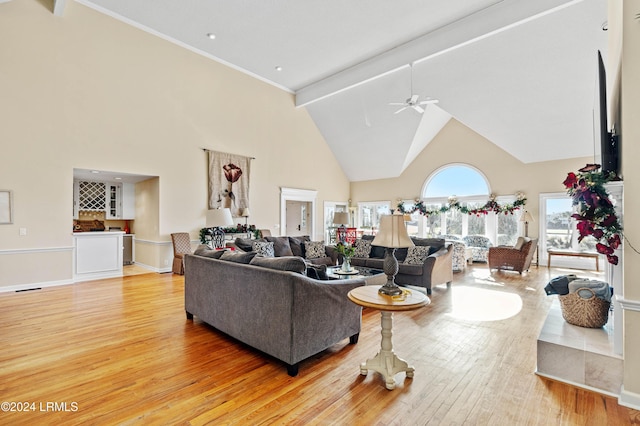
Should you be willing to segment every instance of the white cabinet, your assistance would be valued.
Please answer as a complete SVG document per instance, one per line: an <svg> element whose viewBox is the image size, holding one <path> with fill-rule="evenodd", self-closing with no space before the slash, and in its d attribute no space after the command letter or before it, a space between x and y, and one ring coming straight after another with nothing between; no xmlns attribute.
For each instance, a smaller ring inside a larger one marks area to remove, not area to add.
<svg viewBox="0 0 640 426"><path fill-rule="evenodd" d="M106 220L131 220L135 219L135 185L130 183L118 183L74 180L74 196L73 215L74 219L79 219L78 211L89 211L104 212Z"/></svg>
<svg viewBox="0 0 640 426"><path fill-rule="evenodd" d="M127 220L131 220L135 219L135 185L130 183L123 183L121 192L122 196L122 219Z"/></svg>
<svg viewBox="0 0 640 426"><path fill-rule="evenodd" d="M106 185L106 202L105 219L109 220L120 219L122 218L122 210L121 193L122 189L121 184L114 184L110 183Z"/></svg>

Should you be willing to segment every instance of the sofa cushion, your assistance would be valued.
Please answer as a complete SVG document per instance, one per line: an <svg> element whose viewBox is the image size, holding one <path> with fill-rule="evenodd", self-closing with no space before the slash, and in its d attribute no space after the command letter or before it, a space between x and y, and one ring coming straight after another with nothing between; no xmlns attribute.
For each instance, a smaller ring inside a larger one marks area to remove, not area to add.
<svg viewBox="0 0 640 426"><path fill-rule="evenodd" d="M324 241L310 241L304 242L305 252L305 258L310 259L326 257L325 246Z"/></svg>
<svg viewBox="0 0 640 426"><path fill-rule="evenodd" d="M273 242L265 242L255 241L252 245L252 251L256 252L256 254L266 257L275 257L274 244Z"/></svg>
<svg viewBox="0 0 640 426"><path fill-rule="evenodd" d="M514 247L514 249L519 250L521 250L525 242L525 238L520 236L521 237L518 237L517 241Z"/></svg>
<svg viewBox="0 0 640 426"><path fill-rule="evenodd" d="M249 264L252 259L256 256L256 253L251 251L246 253L233 253L235 252L225 250L223 254L220 259L222 260L235 262L238 263Z"/></svg>
<svg viewBox="0 0 640 426"><path fill-rule="evenodd" d="M294 237L288 237L289 241L290 247L294 256L299 256L305 258L304 242L310 241L310 236L296 236Z"/></svg>
<svg viewBox="0 0 640 426"><path fill-rule="evenodd" d="M409 247L407 256L404 262L405 264L416 265L420 265L424 263L429 254L430 246L416 246L412 247Z"/></svg>
<svg viewBox="0 0 640 426"><path fill-rule="evenodd" d="M365 266L369 268L378 269L383 269L384 259L370 258L366 260L364 267ZM352 264L353 266L353 261Z"/></svg>
<svg viewBox="0 0 640 426"><path fill-rule="evenodd" d="M404 262L407 256L408 252L408 248L398 248L397 250L396 248L395 255L396 259L400 262Z"/></svg>
<svg viewBox="0 0 640 426"><path fill-rule="evenodd" d="M293 256L294 254L290 245L289 237L285 236L279 237L268 236L264 238L269 242L272 242L274 246L274 251L275 257L288 256Z"/></svg>
<svg viewBox="0 0 640 426"><path fill-rule="evenodd" d="M400 265L399 263L399 269L398 274L402 274L409 275L419 276L423 274L423 265L401 263Z"/></svg>
<svg viewBox="0 0 640 426"><path fill-rule="evenodd" d="M368 258L371 251L371 241L368 240L358 239L356 241L354 257L363 258Z"/></svg>
<svg viewBox="0 0 640 426"><path fill-rule="evenodd" d="M371 252L369 253L369 257L372 258L384 258L385 252L385 248L380 246L372 245L371 246ZM371 241L376 237L372 235L363 235L361 239Z"/></svg>
<svg viewBox="0 0 640 426"><path fill-rule="evenodd" d="M220 250L210 249L206 244L202 244L198 246L194 252L195 255L217 259L221 259L219 258L224 254L225 250Z"/></svg>
<svg viewBox="0 0 640 426"><path fill-rule="evenodd" d="M266 268L284 271L289 271L304 274L307 268L305 261L301 257L293 256L268 257L257 255L249 262L252 265L264 267Z"/></svg>
<svg viewBox="0 0 640 426"><path fill-rule="evenodd" d="M238 248L244 251L244 252L248 252L252 251L253 247L253 242L266 242L266 240L262 238L260 239L255 239L257 240L242 238L236 238L234 242L237 248Z"/></svg>
<svg viewBox="0 0 640 426"><path fill-rule="evenodd" d="M441 249L445 246L445 240L441 238L425 238L411 237L411 241L412 240L416 246L430 246L429 254L433 254Z"/></svg>

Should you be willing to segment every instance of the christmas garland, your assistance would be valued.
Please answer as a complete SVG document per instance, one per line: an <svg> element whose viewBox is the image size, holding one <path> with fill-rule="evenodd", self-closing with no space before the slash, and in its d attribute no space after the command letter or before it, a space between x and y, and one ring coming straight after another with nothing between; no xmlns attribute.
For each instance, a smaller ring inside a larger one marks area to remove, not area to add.
<svg viewBox="0 0 640 426"><path fill-rule="evenodd" d="M616 214L614 207L604 186L608 182L615 178L615 173L598 172L598 167L588 166L579 170L577 174L572 172L569 173L563 183L568 193L573 199L573 205L579 206L579 211L571 216L578 221L577 226L580 235L578 239L579 243L585 236L592 236L597 240L596 249L600 254L606 255L608 262L614 265L618 264L618 256L613 253L621 244L622 227Z"/></svg>
<svg viewBox="0 0 640 426"><path fill-rule="evenodd" d="M428 209L422 200L416 199L413 207L406 207L402 201L397 205L397 209L402 213L412 214L418 212L425 217L445 213L453 209L459 210L462 214L477 215L486 215L491 212L498 214L512 214L525 205L527 200L523 193L517 192L515 203L500 205L496 200L496 196L493 194L490 195L490 199L481 207L471 209L464 205L460 204L455 196L449 196L447 204L435 209Z"/></svg>

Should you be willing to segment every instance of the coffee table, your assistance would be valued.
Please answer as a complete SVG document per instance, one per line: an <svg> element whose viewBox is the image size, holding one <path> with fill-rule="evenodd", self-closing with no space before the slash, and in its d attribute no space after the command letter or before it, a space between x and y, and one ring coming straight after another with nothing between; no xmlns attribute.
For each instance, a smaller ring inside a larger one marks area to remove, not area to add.
<svg viewBox="0 0 640 426"><path fill-rule="evenodd" d="M431 300L425 295L417 291L403 290L403 294L396 296L390 296L378 293L379 286L363 286L355 288L348 293L348 299L360 306L381 310L381 350L375 357L360 365L361 375L367 375L369 370L376 371L383 375L387 390L393 390L396 385L394 377L398 372L406 371L406 377L413 378L415 369L405 361L396 356L393 350L392 340L393 312L413 310L428 305Z"/></svg>
<svg viewBox="0 0 640 426"><path fill-rule="evenodd" d="M331 279L364 279L367 285L382 285L387 282L387 278L383 271L378 269L363 267L352 267L355 273L351 274L346 274L340 273L342 267L338 266L327 268L327 276Z"/></svg>

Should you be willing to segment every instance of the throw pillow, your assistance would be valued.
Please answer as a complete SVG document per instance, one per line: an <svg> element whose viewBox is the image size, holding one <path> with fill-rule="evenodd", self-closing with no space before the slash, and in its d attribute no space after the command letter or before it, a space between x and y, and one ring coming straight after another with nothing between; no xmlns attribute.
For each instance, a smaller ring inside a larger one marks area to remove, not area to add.
<svg viewBox="0 0 640 426"><path fill-rule="evenodd" d="M202 244L198 246L194 252L195 255L217 259L220 259L223 254L224 254L225 250L216 250L210 249L207 245L203 244Z"/></svg>
<svg viewBox="0 0 640 426"><path fill-rule="evenodd" d="M312 259L326 257L324 241L310 241L304 243L305 251L307 259Z"/></svg>
<svg viewBox="0 0 640 426"><path fill-rule="evenodd" d="M274 246L274 253L275 257L288 256L293 256L294 254L290 245L289 237L285 236L281 237L276 237L268 236L264 238L269 242L272 242Z"/></svg>
<svg viewBox="0 0 640 426"><path fill-rule="evenodd" d="M514 249L519 250L521 250L525 242L525 241L524 237L518 237L517 241L514 247Z"/></svg>
<svg viewBox="0 0 640 426"><path fill-rule="evenodd" d="M265 257L275 257L274 246L274 242L259 242L257 241L252 243L252 251L256 252L257 255L261 255Z"/></svg>
<svg viewBox="0 0 640 426"><path fill-rule="evenodd" d="M299 256L304 258L305 256L303 243L307 241L311 241L309 236L297 236L295 237L288 237L289 241L290 247L294 256Z"/></svg>
<svg viewBox="0 0 640 426"><path fill-rule="evenodd" d="M304 274L306 270L307 266L304 260L300 257L293 256L273 257L264 257L257 254L250 262L251 265L259 266L271 269L285 271L289 271Z"/></svg>
<svg viewBox="0 0 640 426"><path fill-rule="evenodd" d="M319 265L307 264L306 272L308 277L319 280L328 280L327 269L327 265Z"/></svg>
<svg viewBox="0 0 640 426"><path fill-rule="evenodd" d="M265 239L261 239L255 240L243 238L237 238L236 237L235 242L236 247L244 251L244 252L248 252L252 251L253 243L254 242L258 241L259 242L266 242L266 240Z"/></svg>
<svg viewBox="0 0 640 426"><path fill-rule="evenodd" d="M256 256L256 252L238 253L233 253L235 252L225 250L223 254L220 259L223 260L234 262L238 263L249 264L252 259Z"/></svg>
<svg viewBox="0 0 640 426"><path fill-rule="evenodd" d="M429 246L415 246L408 248L407 256L404 262L406 264L413 264L417 265L419 264L423 264L427 258L429 254Z"/></svg>
<svg viewBox="0 0 640 426"><path fill-rule="evenodd" d="M368 258L371 251L371 241L361 239L357 239L356 242L354 257L361 258Z"/></svg>

